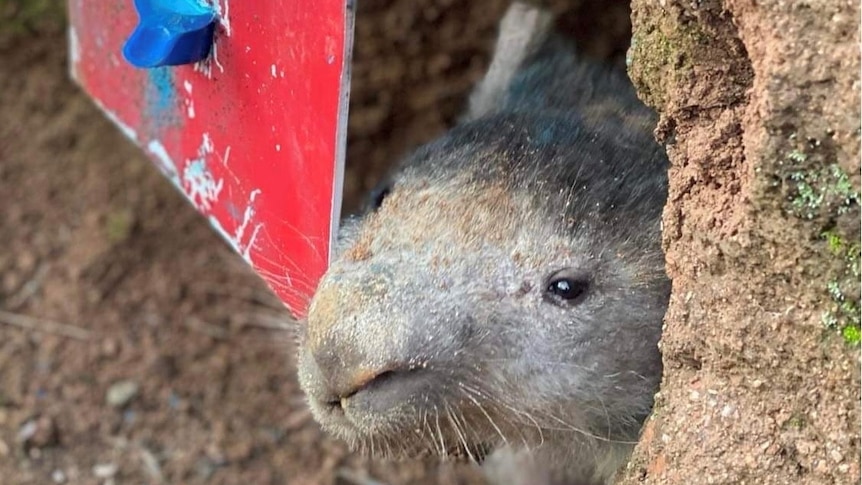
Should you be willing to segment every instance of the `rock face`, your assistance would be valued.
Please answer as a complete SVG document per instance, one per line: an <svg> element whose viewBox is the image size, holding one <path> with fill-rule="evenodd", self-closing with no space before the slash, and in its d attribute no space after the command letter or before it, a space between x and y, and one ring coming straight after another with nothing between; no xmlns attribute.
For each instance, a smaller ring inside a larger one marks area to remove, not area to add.
<svg viewBox="0 0 862 485"><path fill-rule="evenodd" d="M860 99L859 6L855 1L639 0L633 1L633 44L626 62L641 97L662 114L656 136L667 144L672 166L670 196L663 219L667 266L675 284L662 344L666 369L656 409L621 483L675 484L706 483L810 484L859 483L860 377L859 365Z"/></svg>

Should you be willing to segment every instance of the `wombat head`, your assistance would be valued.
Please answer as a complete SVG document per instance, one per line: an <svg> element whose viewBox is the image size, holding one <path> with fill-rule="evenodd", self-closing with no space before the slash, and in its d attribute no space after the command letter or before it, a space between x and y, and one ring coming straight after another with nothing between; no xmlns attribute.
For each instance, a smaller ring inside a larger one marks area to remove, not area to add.
<svg viewBox="0 0 862 485"><path fill-rule="evenodd" d="M524 72L536 83L535 64L548 61L525 56L505 82L489 92L499 100L496 107L475 115L409 157L391 179L378 201L366 214L344 221L337 254L312 300L300 349L299 378L316 419L324 428L356 446L382 454L417 455L426 452L480 457L490 448L507 445L538 449L632 441L649 410L661 371L658 340L669 291L660 244L659 219L666 194L664 154L647 134L635 135L600 128L605 124L585 122L576 106L551 106L538 101L532 105L517 96L548 96L537 89L516 89ZM556 61L544 68L549 79L567 75L572 83L595 83L590 70L564 68ZM560 54L574 60L570 49Z"/></svg>

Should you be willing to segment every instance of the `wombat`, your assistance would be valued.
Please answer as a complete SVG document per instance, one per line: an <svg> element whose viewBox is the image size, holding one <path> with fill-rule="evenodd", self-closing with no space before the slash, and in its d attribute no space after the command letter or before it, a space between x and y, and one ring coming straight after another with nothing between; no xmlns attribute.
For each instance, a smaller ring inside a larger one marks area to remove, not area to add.
<svg viewBox="0 0 862 485"><path fill-rule="evenodd" d="M453 129L409 155L374 196L366 211L344 218L333 260L312 298L299 349L299 377L314 416L323 428L356 448L384 457L456 456L499 465L519 463L505 473L497 473L497 482L601 484L609 482L628 456L653 405L662 370L658 344L670 291L660 240L660 219L667 192L667 156L652 136L656 115L639 101L624 71L580 59L572 42L554 30L551 13L516 2L502 19L494 55L487 73L472 92L468 110Z"/></svg>

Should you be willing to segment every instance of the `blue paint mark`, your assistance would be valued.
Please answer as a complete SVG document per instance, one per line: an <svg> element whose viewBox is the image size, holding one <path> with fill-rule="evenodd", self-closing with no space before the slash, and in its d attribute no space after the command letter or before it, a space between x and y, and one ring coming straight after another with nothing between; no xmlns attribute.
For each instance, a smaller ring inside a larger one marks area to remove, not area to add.
<svg viewBox="0 0 862 485"><path fill-rule="evenodd" d="M148 81L146 88L145 96L147 116L156 126L160 127L173 124L178 121L180 117L176 113L178 105L176 93L176 86L173 77L173 73L170 67L147 69Z"/></svg>

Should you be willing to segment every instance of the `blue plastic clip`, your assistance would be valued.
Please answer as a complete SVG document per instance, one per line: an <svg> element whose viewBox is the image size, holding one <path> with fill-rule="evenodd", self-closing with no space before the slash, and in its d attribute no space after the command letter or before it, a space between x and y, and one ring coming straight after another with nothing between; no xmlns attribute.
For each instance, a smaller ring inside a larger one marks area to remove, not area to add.
<svg viewBox="0 0 862 485"><path fill-rule="evenodd" d="M217 14L212 7L199 0L134 0L140 19L139 24L127 40L123 48L123 55L128 62L137 67L142 68L189 64L205 59L211 50Z"/></svg>

